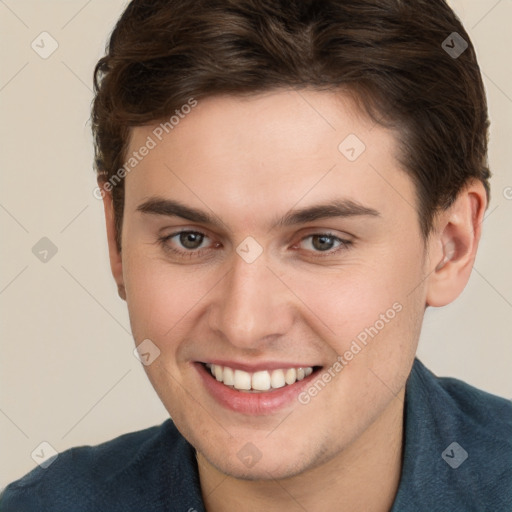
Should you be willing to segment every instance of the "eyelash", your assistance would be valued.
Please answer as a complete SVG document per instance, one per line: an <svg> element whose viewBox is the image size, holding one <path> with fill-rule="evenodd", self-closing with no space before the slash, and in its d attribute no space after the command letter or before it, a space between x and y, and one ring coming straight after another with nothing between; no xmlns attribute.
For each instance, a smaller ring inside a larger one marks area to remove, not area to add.
<svg viewBox="0 0 512 512"><path fill-rule="evenodd" d="M180 250L168 245L169 240L183 234L193 234L200 235L207 239L209 237L202 232L190 230L184 230L160 237L156 240L165 251L176 254L181 257L186 258L192 258L201 257L206 252L210 250L209 248L196 250ZM300 242L315 236L324 236L332 239L340 244L336 249L327 251L312 251L317 254L314 256L315 258L330 257L341 251L347 250L351 248L354 242L348 240L342 239L328 232L321 232L308 235L300 240Z"/></svg>

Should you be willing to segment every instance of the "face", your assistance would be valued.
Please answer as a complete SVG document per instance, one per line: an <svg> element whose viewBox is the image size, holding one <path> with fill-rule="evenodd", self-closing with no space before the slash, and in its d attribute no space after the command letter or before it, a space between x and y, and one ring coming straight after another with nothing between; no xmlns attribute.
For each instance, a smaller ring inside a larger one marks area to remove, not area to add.
<svg viewBox="0 0 512 512"><path fill-rule="evenodd" d="M122 280L136 344L150 339L151 354L160 354L144 369L179 430L215 468L239 478L287 477L317 466L354 446L397 402L395 395L402 392L414 358L425 306L425 248L417 218L415 188L396 160L396 136L358 113L345 96L328 92L280 90L248 98L218 97L202 100L160 141L158 125L133 129L128 156L147 144L149 136L156 144L127 176L122 239Z"/></svg>

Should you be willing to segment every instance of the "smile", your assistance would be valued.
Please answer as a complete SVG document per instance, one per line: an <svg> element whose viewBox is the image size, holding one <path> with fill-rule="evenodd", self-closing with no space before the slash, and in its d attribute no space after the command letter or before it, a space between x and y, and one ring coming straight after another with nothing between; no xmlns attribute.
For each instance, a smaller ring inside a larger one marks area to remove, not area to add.
<svg viewBox="0 0 512 512"><path fill-rule="evenodd" d="M287 407L297 405L297 397L304 388L308 386L323 366L289 365L285 363L280 364L275 362L254 366L246 364L231 364L227 361L214 362L195 362L193 365L205 390L219 405L228 410L247 415L258 416L272 415Z"/></svg>
<svg viewBox="0 0 512 512"><path fill-rule="evenodd" d="M242 370L210 363L204 364L216 380L233 389L246 392L263 392L288 386L309 376L313 373L314 367L303 367L256 371L252 373Z"/></svg>

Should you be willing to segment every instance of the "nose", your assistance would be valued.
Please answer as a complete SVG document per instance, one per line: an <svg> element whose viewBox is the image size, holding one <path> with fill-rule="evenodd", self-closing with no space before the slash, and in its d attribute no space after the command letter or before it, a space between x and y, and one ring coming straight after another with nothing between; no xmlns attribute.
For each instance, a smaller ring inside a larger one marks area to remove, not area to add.
<svg viewBox="0 0 512 512"><path fill-rule="evenodd" d="M249 350L260 350L266 348L291 330L293 323L293 308L291 304L291 294L270 268L264 254L252 263L248 263L236 254L233 254L231 269L216 289L209 308L209 326L211 330L237 348Z"/></svg>

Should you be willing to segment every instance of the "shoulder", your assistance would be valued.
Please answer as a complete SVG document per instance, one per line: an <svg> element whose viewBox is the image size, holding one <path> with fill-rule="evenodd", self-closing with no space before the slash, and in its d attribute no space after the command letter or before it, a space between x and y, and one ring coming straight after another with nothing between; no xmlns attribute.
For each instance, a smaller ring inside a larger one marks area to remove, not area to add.
<svg viewBox="0 0 512 512"><path fill-rule="evenodd" d="M163 501L159 491L163 481L172 477L173 473L179 474L181 478L187 471L193 475L193 459L190 446L177 430L171 420L167 420L162 425L123 435L100 445L76 447L60 453L46 469L38 467L22 478L6 487L0 499L0 508L3 512L20 511L29 512L39 510L72 510L77 512L94 509L108 509L114 511L126 509L127 504L138 510L152 510L147 506L155 506L163 511Z"/></svg>
<svg viewBox="0 0 512 512"><path fill-rule="evenodd" d="M458 379L447 377L437 377L418 360L416 360L411 373L410 382L416 395L414 399L418 402L414 409L427 409L429 413L433 414L439 426L448 425L452 428L456 426L460 427L464 424L464 429L488 438L502 438L510 446L512 442L512 401L506 399L481 390Z"/></svg>
<svg viewBox="0 0 512 512"><path fill-rule="evenodd" d="M492 510L501 511L512 510L512 402L483 391L457 379L437 377L416 359L406 387L404 464L397 502L403 507L418 506L417 510L441 511Z"/></svg>

